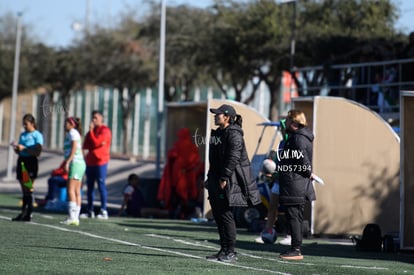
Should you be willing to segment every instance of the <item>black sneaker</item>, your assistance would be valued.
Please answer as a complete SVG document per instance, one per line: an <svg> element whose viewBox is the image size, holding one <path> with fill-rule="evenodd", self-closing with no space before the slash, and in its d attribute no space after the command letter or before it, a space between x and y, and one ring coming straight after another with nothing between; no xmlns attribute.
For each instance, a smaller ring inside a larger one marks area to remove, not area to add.
<svg viewBox="0 0 414 275"><path fill-rule="evenodd" d="M25 221L30 222L32 218L31 215L26 215L22 217L21 221Z"/></svg>
<svg viewBox="0 0 414 275"><path fill-rule="evenodd" d="M221 257L225 256L225 253L223 249L220 249L217 253L209 256L206 256L206 259L209 260L217 260Z"/></svg>
<svg viewBox="0 0 414 275"><path fill-rule="evenodd" d="M225 253L225 255L218 258L218 260L224 262L228 263L235 262L238 260L237 256L235 252L227 252L229 253Z"/></svg>
<svg viewBox="0 0 414 275"><path fill-rule="evenodd" d="M12 218L12 221L22 221L23 220L23 216L24 215L20 214L14 218Z"/></svg>
<svg viewBox="0 0 414 275"><path fill-rule="evenodd" d="M292 249L280 254L280 256L279 257L283 259L290 260L302 260L304 258L302 254L301 253L300 249Z"/></svg>

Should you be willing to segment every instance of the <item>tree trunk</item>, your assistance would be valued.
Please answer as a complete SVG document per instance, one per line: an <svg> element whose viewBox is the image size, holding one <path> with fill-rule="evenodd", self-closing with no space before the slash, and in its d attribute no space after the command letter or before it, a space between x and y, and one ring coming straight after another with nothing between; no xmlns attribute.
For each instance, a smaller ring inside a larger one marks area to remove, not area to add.
<svg viewBox="0 0 414 275"><path fill-rule="evenodd" d="M127 154L128 153L129 135L127 124L129 116L130 111L126 111L128 112L126 114L124 111L123 109L122 121L123 137L122 152L123 154Z"/></svg>
<svg viewBox="0 0 414 275"><path fill-rule="evenodd" d="M131 88L127 88L127 92L125 97L123 92L122 92L120 97L119 98L122 111L122 131L123 135L122 140L123 140L122 145L122 153L124 154L128 154L129 150L129 134L130 134L128 130L128 120L130 117L133 106L134 106L135 98L137 91ZM119 91L123 91L123 88L119 89L118 87Z"/></svg>
<svg viewBox="0 0 414 275"><path fill-rule="evenodd" d="M281 89L280 88L281 77L277 75L272 81L264 80L267 85L270 93L269 112L269 118L271 121L275 121L280 120L279 113L280 112L279 107L279 101Z"/></svg>

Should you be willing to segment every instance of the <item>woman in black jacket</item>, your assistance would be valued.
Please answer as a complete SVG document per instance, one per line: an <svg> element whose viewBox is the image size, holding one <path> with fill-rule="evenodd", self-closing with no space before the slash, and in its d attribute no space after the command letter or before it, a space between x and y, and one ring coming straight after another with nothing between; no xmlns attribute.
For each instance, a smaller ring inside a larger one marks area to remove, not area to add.
<svg viewBox="0 0 414 275"><path fill-rule="evenodd" d="M220 239L221 248L219 252L213 255L207 257L207 259L216 259L226 262L232 262L237 260L235 249L236 237L236 230L235 221L233 216L232 207L237 206L257 205L261 202L260 195L254 179L251 174L250 165L243 137L242 122L241 116L236 114L235 109L229 105L225 104L216 109L210 109L211 113L215 114L214 119L215 125L220 126L216 129L211 131L209 158L210 165L206 185L208 192L213 215L216 222Z"/></svg>
<svg viewBox="0 0 414 275"><path fill-rule="evenodd" d="M313 146L312 144L314 137L311 131L307 126L305 114L301 111L297 110L290 110L286 119L286 130L289 135L283 149L278 156L280 163L278 167L279 171L280 197L280 203L285 206L286 217L289 229L291 233L291 249L280 255L281 258L291 260L300 260L304 258L301 252L303 218L305 201L308 200L310 201L315 200L315 193L311 182L312 172L312 164Z"/></svg>

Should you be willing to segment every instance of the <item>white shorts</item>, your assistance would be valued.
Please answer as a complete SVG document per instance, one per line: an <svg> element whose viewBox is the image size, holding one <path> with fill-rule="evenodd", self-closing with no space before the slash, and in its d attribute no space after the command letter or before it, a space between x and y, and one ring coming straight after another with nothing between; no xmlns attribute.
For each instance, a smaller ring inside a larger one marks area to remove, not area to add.
<svg viewBox="0 0 414 275"><path fill-rule="evenodd" d="M276 180L273 184L273 185L271 189L271 193L277 195L281 194L280 193L279 188L279 184Z"/></svg>

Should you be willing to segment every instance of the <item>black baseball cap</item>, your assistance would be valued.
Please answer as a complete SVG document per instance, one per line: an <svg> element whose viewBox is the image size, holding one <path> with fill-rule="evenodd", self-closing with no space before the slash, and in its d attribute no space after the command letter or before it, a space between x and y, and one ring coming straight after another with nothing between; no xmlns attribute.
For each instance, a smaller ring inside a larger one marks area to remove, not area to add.
<svg viewBox="0 0 414 275"><path fill-rule="evenodd" d="M224 114L228 116L236 116L236 113L235 109L230 105L224 104L217 108L218 109L211 108L210 111L211 113L216 114Z"/></svg>

